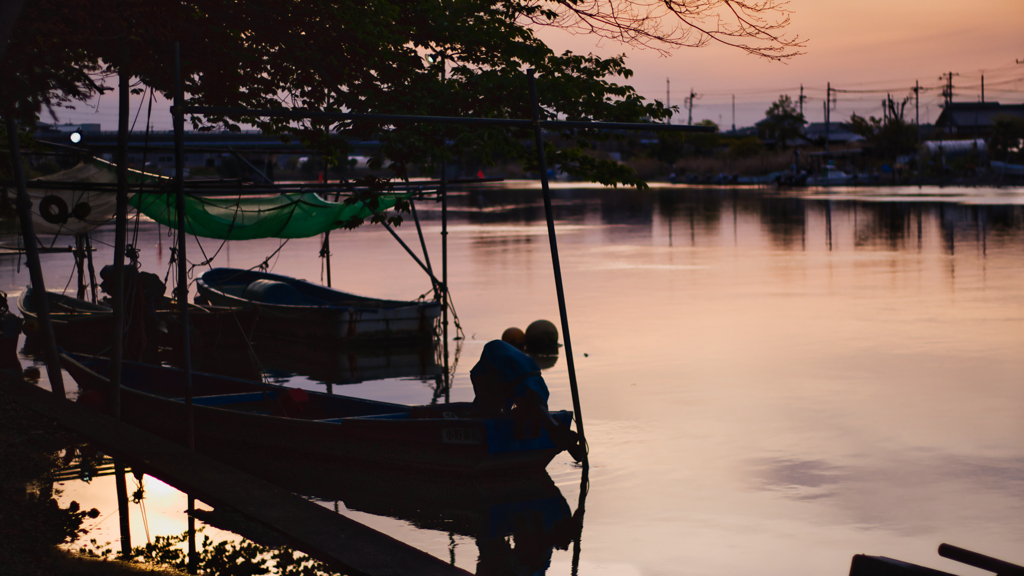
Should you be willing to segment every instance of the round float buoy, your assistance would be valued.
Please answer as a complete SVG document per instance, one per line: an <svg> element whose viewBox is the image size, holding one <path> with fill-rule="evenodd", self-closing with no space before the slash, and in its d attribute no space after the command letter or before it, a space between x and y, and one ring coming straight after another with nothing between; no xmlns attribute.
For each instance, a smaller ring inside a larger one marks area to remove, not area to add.
<svg viewBox="0 0 1024 576"><path fill-rule="evenodd" d="M502 332L501 340L511 345L520 350L524 350L526 343L526 335L522 330L516 327L511 327Z"/></svg>
<svg viewBox="0 0 1024 576"><path fill-rule="evenodd" d="M88 217L91 212L91 206L86 202L78 202L72 210L70 214L79 220L84 220Z"/></svg>
<svg viewBox="0 0 1024 576"><path fill-rule="evenodd" d="M39 330L39 326L37 320L33 319L27 319L24 323L22 329L23 333L27 335L35 334Z"/></svg>
<svg viewBox="0 0 1024 576"><path fill-rule="evenodd" d="M557 354L558 350L558 331L554 324L546 320L537 320L529 325L525 333L526 348L530 353L537 354Z"/></svg>

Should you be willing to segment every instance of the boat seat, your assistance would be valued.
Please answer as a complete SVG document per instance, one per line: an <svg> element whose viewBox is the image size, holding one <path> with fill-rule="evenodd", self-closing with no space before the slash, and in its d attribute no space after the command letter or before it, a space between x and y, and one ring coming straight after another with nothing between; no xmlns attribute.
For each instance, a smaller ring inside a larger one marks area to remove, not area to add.
<svg viewBox="0 0 1024 576"><path fill-rule="evenodd" d="M250 392L193 397L193 404L204 406L219 406L235 404L258 402L269 400L273 400L277 398L277 393L273 391L262 392ZM184 401L184 398L177 398L178 401Z"/></svg>

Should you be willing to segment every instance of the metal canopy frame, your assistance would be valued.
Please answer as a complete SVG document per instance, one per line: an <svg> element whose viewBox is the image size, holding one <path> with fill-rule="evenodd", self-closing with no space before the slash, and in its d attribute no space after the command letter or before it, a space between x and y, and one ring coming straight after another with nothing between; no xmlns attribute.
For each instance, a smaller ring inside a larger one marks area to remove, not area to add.
<svg viewBox="0 0 1024 576"><path fill-rule="evenodd" d="M405 124L430 124L533 129L544 200L550 248L576 423L581 444L586 447L585 437L560 267L543 143L543 129L548 128L569 128L603 130L656 131L707 133L715 131L714 127L652 123L597 122L570 120L541 120L533 68L527 71L528 85L533 106L532 119L488 118L336 112L298 108L284 109L254 109L234 107L190 106L185 103L182 87L178 43L175 42L174 76L176 84L174 101L170 110L174 119L175 161L176 172L174 180L179 208L183 205L184 183L184 114L211 116L331 120L340 121L362 120L386 125ZM447 273L447 211L446 174L442 173L440 191L442 206L442 277L441 281L442 308L446 314L448 304ZM179 218L179 278L184 275L184 216ZM447 352L448 326L445 317L442 335ZM183 349L187 355L189 348L187 330ZM190 363L186 359L186 379L190 380ZM586 471L589 467L588 458L584 453L583 465ZM187 314L187 301L182 307L182 315ZM190 382L185 383L190 393ZM185 401L190 406L190 395Z"/></svg>

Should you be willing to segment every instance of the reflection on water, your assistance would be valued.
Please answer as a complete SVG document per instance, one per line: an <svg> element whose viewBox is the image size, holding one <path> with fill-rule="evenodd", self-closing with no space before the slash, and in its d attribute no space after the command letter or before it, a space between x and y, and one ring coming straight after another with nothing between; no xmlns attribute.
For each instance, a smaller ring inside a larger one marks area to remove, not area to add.
<svg viewBox="0 0 1024 576"><path fill-rule="evenodd" d="M592 464L587 520L578 556L553 544L547 574L624 574L846 574L853 553L884 555L965 575L971 571L936 555L937 544L948 542L1020 564L1024 559L1024 191L1001 189L858 189L790 192L674 187L641 192L563 187L554 190L560 253ZM495 187L452 195L448 276L465 338L450 395L452 402L472 399L468 371L486 343L507 328L558 317L539 190ZM428 280L381 229L365 227L339 237L332 264L336 285L359 294L407 299L429 290ZM384 511L388 497L340 496L341 512L447 560L455 549L457 565L474 570L485 553L456 507L424 521ZM434 393L432 379L389 374L387 380L345 385L341 393L414 403L429 402ZM280 374L297 385L340 384L355 373L341 354L314 369L301 350L282 355L294 363ZM290 241L273 263L274 272L314 280L320 275L318 239ZM253 267L278 248L279 242L229 242L217 265ZM163 276L168 255L155 227L141 226L143 268ZM580 471L563 455L547 468L561 498L577 501ZM564 360L544 371L554 409L571 406ZM48 286L59 288L70 282L71 265L63 255L45 255ZM418 204L435 263L440 260L439 209ZM0 279L12 295L28 276L11 256L0 259ZM443 504L454 488L430 488L421 507ZM507 549L515 552L532 537L513 532ZM93 241L98 247L111 243L113 232L104 228ZM543 513L523 525L544 526Z"/></svg>

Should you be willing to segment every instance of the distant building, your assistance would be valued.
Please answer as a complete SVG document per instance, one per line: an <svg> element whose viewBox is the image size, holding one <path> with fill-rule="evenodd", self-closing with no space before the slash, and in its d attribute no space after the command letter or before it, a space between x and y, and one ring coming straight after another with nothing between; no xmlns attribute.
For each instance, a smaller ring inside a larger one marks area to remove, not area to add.
<svg viewBox="0 0 1024 576"><path fill-rule="evenodd" d="M785 146L801 146L812 144L824 143L826 138L826 124L822 122L811 122L800 128L800 136L786 141ZM830 144L839 144L865 141L864 137L849 130L848 126L840 122L832 122L828 124L827 137ZM775 137L767 127L770 123L770 119L766 118L755 124L757 134L765 144L771 145L775 144Z"/></svg>
<svg viewBox="0 0 1024 576"><path fill-rule="evenodd" d="M939 131L946 134L954 134L959 138L986 138L992 134L995 119L1000 116L1011 116L1024 119L1024 104L1008 105L1002 105L997 102L959 102L949 104L944 108L935 124Z"/></svg>

